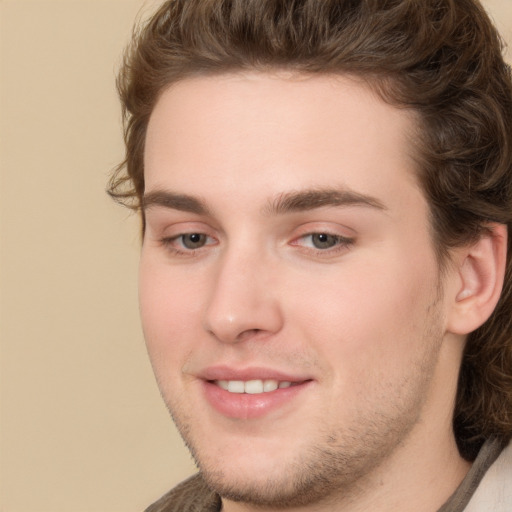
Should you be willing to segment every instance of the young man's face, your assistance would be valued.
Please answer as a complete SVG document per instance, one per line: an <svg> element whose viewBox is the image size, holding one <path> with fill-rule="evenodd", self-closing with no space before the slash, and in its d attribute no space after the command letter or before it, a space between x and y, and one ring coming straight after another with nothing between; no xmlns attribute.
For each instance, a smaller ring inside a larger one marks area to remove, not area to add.
<svg viewBox="0 0 512 512"><path fill-rule="evenodd" d="M441 418L448 429L456 378L453 358L443 356L447 309L430 234L428 207L414 177L415 170L408 137L414 135L413 115L384 103L359 82L345 78L242 74L190 79L173 86L163 94L152 115L147 134L145 162L147 228L143 244L140 272L140 296L143 325L151 360L164 398L181 432L209 482L226 497L255 503L279 505L307 503L348 489L413 442L427 444Z"/></svg>

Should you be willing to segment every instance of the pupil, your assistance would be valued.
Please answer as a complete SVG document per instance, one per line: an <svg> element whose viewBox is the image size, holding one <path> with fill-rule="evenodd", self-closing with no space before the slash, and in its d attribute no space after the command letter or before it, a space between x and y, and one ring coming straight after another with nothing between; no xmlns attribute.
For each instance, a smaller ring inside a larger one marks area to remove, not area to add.
<svg viewBox="0 0 512 512"><path fill-rule="evenodd" d="M205 235L198 233L192 233L187 235L183 236L183 244L186 248L191 249L195 249L200 247L204 245L205 239Z"/></svg>
<svg viewBox="0 0 512 512"><path fill-rule="evenodd" d="M314 234L312 238L313 244L316 248L323 249L333 247L336 243L336 239L334 236L324 233L320 233L318 234Z"/></svg>

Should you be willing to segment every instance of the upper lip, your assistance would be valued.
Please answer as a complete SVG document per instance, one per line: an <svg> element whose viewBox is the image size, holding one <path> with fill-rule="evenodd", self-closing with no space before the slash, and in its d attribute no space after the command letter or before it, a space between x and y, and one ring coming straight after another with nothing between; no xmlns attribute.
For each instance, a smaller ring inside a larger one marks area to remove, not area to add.
<svg viewBox="0 0 512 512"><path fill-rule="evenodd" d="M206 368L198 374L199 378L209 381L222 380L234 381L265 380L272 380L294 382L302 382L308 380L312 380L310 376L294 374L266 367L258 367L236 368L222 365L211 366Z"/></svg>

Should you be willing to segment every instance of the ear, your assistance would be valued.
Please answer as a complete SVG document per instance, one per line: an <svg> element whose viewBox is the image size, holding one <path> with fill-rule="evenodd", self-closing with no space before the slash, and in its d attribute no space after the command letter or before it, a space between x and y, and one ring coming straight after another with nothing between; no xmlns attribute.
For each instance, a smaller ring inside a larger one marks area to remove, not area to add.
<svg viewBox="0 0 512 512"><path fill-rule="evenodd" d="M489 318L496 306L502 290L505 272L507 245L507 227L502 224L490 224L486 233L475 243L469 246L456 249L454 258L456 278L455 292L447 320L447 331L462 335L468 334L478 328Z"/></svg>

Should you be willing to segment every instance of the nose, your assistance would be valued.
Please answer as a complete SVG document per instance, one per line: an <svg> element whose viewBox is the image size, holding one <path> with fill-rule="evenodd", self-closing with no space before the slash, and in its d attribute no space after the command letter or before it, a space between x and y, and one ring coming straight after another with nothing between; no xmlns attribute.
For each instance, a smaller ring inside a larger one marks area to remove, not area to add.
<svg viewBox="0 0 512 512"><path fill-rule="evenodd" d="M279 305L277 283L275 277L277 268L270 261L266 261L256 251L251 254L234 252L227 254L219 261L211 283L211 295L206 308L204 319L204 329L223 343L236 343L257 336L267 336L277 333L283 326L283 316Z"/></svg>

